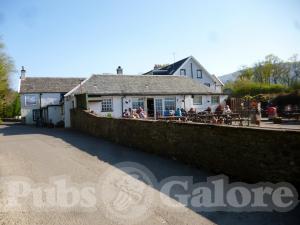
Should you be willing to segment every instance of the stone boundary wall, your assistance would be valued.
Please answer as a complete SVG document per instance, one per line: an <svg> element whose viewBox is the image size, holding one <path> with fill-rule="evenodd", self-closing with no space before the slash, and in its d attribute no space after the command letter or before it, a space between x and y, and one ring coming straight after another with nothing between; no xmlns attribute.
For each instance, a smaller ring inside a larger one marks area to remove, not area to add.
<svg viewBox="0 0 300 225"><path fill-rule="evenodd" d="M216 173L223 173L241 181L252 182L263 182L267 181L272 182L289 182L298 187L300 183L300 132L296 131L277 130L242 127L233 127L201 124L160 121L152 121L125 119L117 119L98 117L85 111L75 110L71 110L71 122L72 128L78 130L124 145L151 153L169 157L175 157L176 159L198 167L203 167Z"/></svg>

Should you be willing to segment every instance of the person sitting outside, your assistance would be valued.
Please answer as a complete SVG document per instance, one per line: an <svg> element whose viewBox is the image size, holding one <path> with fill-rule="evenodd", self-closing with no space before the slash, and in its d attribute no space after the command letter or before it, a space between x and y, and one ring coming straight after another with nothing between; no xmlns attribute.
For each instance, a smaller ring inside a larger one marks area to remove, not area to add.
<svg viewBox="0 0 300 225"><path fill-rule="evenodd" d="M143 119L147 118L147 117L146 113L142 107L139 107L139 110L137 112L139 116L139 118L143 118Z"/></svg>
<svg viewBox="0 0 300 225"><path fill-rule="evenodd" d="M126 108L125 111L123 113L123 117L125 118L129 118L130 116L130 114Z"/></svg>
<svg viewBox="0 0 300 225"><path fill-rule="evenodd" d="M187 114L187 113L185 109L183 108L181 108L181 112L182 116L185 116L186 118Z"/></svg>
<svg viewBox="0 0 300 225"><path fill-rule="evenodd" d="M223 109L221 105L218 105L218 106L215 111L215 113L219 115L222 114L223 114Z"/></svg>
<svg viewBox="0 0 300 225"><path fill-rule="evenodd" d="M209 114L210 114L212 110L211 110L210 106L209 108L208 106L206 110L203 110L208 113Z"/></svg>
<svg viewBox="0 0 300 225"><path fill-rule="evenodd" d="M232 111L231 110L229 106L230 105L226 105L224 108L223 114L227 114L225 115L231 114Z"/></svg>
<svg viewBox="0 0 300 225"><path fill-rule="evenodd" d="M140 118L138 112L137 114L137 110L132 110L132 118Z"/></svg>
<svg viewBox="0 0 300 225"><path fill-rule="evenodd" d="M175 116L177 117L181 117L182 115L182 113L180 109L178 107L175 112Z"/></svg>
<svg viewBox="0 0 300 225"><path fill-rule="evenodd" d="M187 112L190 114L195 114L196 112L197 111L193 108L189 108L191 109Z"/></svg>

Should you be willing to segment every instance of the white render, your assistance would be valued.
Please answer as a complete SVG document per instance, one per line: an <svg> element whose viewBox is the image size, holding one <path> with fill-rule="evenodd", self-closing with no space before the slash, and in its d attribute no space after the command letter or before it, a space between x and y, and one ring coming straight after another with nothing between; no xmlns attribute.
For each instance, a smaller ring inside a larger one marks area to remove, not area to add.
<svg viewBox="0 0 300 225"><path fill-rule="evenodd" d="M216 95L220 97L220 102L212 105L211 101L212 95L202 95L202 104L198 105L194 104L193 100L194 96L192 95L172 95L168 96L113 96L91 97L88 98L88 109L94 113L100 116L106 117L111 116L114 118L121 118L123 113L126 109L133 108L132 104L133 100L138 98L143 99L144 103L144 110L148 113L147 103L147 99L154 99L154 103L157 98L158 99L162 99L163 108L165 107L164 100L165 98L176 97L176 108L183 108L188 111L193 108L198 112L206 110L209 106L213 112L219 104L225 105L225 99L228 97L224 95ZM65 96L65 127L71 127L70 120L70 109L76 107L76 99L73 95ZM112 99L113 109L111 112L102 112L102 99ZM154 104L154 111L156 111L156 105Z"/></svg>
<svg viewBox="0 0 300 225"><path fill-rule="evenodd" d="M54 121L59 122L57 121L63 120L63 116L61 112L61 108L60 104L61 98L61 93L25 93L20 95L21 101L21 117L26 119L25 120L26 124L32 124L36 123L33 120L33 111L34 109L38 109L49 106L50 105L54 105L58 107L55 107L60 109L55 109L51 107L48 107L49 113L48 114L49 116L48 121L52 120L55 125ZM27 96L33 97L37 100L35 105L27 105L25 104L25 100Z"/></svg>
<svg viewBox="0 0 300 225"><path fill-rule="evenodd" d="M205 85L209 84L210 86L211 91L217 93L222 93L222 91L223 83L215 76L210 74L193 56L190 56L182 66L175 71L174 75L179 76L183 76L185 75L181 75L181 71L183 68L186 72L185 76L190 78L200 83ZM202 78L197 78L197 70L201 70L202 72Z"/></svg>

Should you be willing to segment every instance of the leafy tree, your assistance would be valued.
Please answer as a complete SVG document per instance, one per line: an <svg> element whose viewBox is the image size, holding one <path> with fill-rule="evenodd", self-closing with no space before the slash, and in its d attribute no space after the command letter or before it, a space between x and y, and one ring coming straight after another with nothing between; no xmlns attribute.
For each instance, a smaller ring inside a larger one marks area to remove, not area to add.
<svg viewBox="0 0 300 225"><path fill-rule="evenodd" d="M9 75L13 70L14 67L11 58L5 53L4 48L4 44L3 44L0 39L0 117L8 116L7 115L7 113L12 116L13 116L17 115L15 113L19 114L18 113L18 105L17 101L18 96L16 93L9 89L8 79Z"/></svg>

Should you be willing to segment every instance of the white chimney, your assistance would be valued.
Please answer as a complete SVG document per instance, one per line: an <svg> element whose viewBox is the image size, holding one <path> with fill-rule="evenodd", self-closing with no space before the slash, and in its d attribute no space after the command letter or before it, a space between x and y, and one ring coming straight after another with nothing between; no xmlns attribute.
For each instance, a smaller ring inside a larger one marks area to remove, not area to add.
<svg viewBox="0 0 300 225"><path fill-rule="evenodd" d="M25 66L22 66L20 79L23 80L26 78L26 71L24 67Z"/></svg>
<svg viewBox="0 0 300 225"><path fill-rule="evenodd" d="M123 70L121 66L118 66L117 71L117 75L123 75Z"/></svg>

